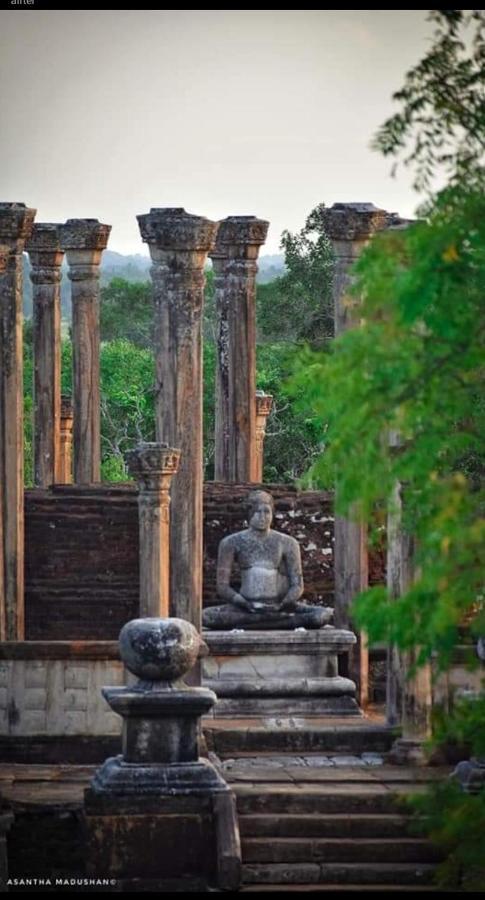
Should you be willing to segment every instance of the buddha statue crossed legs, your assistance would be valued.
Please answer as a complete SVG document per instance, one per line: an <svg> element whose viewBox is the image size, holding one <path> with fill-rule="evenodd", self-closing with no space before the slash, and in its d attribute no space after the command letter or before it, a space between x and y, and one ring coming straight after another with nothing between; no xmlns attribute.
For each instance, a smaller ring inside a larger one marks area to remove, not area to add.
<svg viewBox="0 0 485 900"><path fill-rule="evenodd" d="M303 582L300 549L297 541L291 536L272 530L273 500L270 494L264 491L257 490L250 493L248 499L248 528L224 538L220 543L217 566L217 592L224 604L206 608L203 613L203 624L205 628L223 630L238 628L257 630L286 630L301 627L312 629L319 628L331 621L333 608L312 606L299 601L303 593ZM234 563L238 564L241 576L241 584L238 591L230 585Z"/></svg>

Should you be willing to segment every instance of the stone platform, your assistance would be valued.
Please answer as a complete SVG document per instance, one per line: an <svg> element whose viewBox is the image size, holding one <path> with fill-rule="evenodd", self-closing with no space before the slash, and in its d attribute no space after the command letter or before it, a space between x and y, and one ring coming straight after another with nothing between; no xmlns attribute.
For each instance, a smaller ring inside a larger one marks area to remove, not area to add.
<svg viewBox="0 0 485 900"><path fill-rule="evenodd" d="M353 681L338 674L338 656L349 651L356 639L352 632L328 626L317 630L271 631L204 631L204 638L211 654L202 660L202 683L216 693L218 701L211 714L215 717L280 716L341 716L361 714L355 698L355 685Z"/></svg>
<svg viewBox="0 0 485 900"><path fill-rule="evenodd" d="M236 794L243 861L243 892L301 890L433 890L429 883L437 856L422 837L406 830L411 821L409 810L399 802L407 795L424 791L430 781L447 779L450 768L414 768L389 766L368 750L375 747L363 736L359 749L365 752L359 760L337 754L330 762L320 749L303 755L266 753L240 758L219 749L221 771ZM81 886L86 874L86 852L83 819L83 795L96 769L92 766L3 765L0 769L0 791L15 815L8 837L10 877L19 880L32 876L51 879L53 886L24 888L14 883L8 887L13 892L56 890L55 877L80 878L80 885L56 889L100 892L100 886ZM363 720L342 727L367 734L380 720ZM101 890L120 892L120 884L116 877ZM336 726L333 718L331 723L322 720L319 731ZM219 731L226 731L225 722L216 723Z"/></svg>

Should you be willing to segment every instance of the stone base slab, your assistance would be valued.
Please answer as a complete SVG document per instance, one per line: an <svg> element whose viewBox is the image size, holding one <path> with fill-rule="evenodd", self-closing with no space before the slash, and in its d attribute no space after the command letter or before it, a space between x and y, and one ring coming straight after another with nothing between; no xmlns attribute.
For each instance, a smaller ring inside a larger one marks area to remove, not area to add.
<svg viewBox="0 0 485 900"><path fill-rule="evenodd" d="M321 697L312 697L302 696L262 698L258 697L241 697L223 698L219 700L212 714L212 718L234 718L258 716L310 717L319 716L361 716L361 711L354 697L347 696ZM206 717L207 721L211 717Z"/></svg>
<svg viewBox="0 0 485 900"><path fill-rule="evenodd" d="M286 715L296 716L347 715L359 715L360 711L355 698L355 682L338 674L338 655L348 651L357 640L352 632L330 626L318 630L272 631L206 631L203 635L211 653L202 660L202 683L216 693L218 702L210 714L215 717L232 717Z"/></svg>
<svg viewBox="0 0 485 900"><path fill-rule="evenodd" d="M208 795L202 797L188 796L147 797L131 794L117 797L88 789L85 793L85 811L87 842L87 871L90 876L109 876L129 885L152 883L169 884L171 879L181 879L180 888L194 880L199 890L206 891L209 884L215 885L217 881L217 857L216 834L212 796Z"/></svg>
<svg viewBox="0 0 485 900"><path fill-rule="evenodd" d="M92 794L104 794L130 796L156 795L157 797L182 795L205 796L227 790L227 785L210 762L204 758L192 762L161 764L128 763L120 756L108 758L95 775L92 782Z"/></svg>

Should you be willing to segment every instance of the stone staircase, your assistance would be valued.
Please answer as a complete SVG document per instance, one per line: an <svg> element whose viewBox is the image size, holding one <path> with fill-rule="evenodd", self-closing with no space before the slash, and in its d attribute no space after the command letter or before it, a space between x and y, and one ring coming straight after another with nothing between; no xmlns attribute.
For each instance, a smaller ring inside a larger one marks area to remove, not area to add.
<svg viewBox="0 0 485 900"><path fill-rule="evenodd" d="M440 855L434 847L411 829L411 811L403 801L406 794L423 791L429 781L446 777L448 770L441 768L407 768L387 765L385 757L393 737L388 730L368 720L347 727L342 723L331 723L327 721L307 723L301 729L284 722L268 728L268 721L226 724L226 728L212 735L224 776L236 793L242 852L243 892L300 891L435 891L433 877Z"/></svg>
<svg viewBox="0 0 485 900"><path fill-rule="evenodd" d="M236 788L241 838L243 869L243 891L268 890L333 889L337 886L349 890L373 889L430 888L438 855L435 849L425 840L409 836L409 817L405 816L394 798L368 788L365 784L344 782L325 785L285 786L267 784L263 786L240 786ZM349 771L340 773L340 777L349 778Z"/></svg>

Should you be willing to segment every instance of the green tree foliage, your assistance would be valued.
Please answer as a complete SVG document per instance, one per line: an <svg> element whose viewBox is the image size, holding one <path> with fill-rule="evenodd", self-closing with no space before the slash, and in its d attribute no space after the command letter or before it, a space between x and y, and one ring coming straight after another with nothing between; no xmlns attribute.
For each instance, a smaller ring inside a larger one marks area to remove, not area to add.
<svg viewBox="0 0 485 900"><path fill-rule="evenodd" d="M424 58L407 73L403 87L392 96L400 105L400 110L381 125L374 140L374 147L386 155L404 159L405 164L415 167L415 188L428 190L435 175L443 172L451 183L465 179L470 187L470 178L480 174L484 157L485 101L485 12L481 10L431 10L429 18L435 25L434 40Z"/></svg>
<svg viewBox="0 0 485 900"><path fill-rule="evenodd" d="M153 344L152 327L153 315L152 291L150 282L131 282L119 277L115 277L106 285L101 287L100 328L102 341L111 341L119 339L127 340L140 348L151 348Z"/></svg>
<svg viewBox="0 0 485 900"><path fill-rule="evenodd" d="M397 602L388 604L385 589L375 589L364 595L356 609L372 640L390 639L406 649L419 642L423 660L437 650L446 666L457 637L457 628L466 616L476 616L476 628L485 628L477 600L483 585L481 563L485 526L482 516L485 406L479 395L483 380L484 337L483 292L485 281L485 201L483 196L452 188L440 196L427 220L402 231L390 231L376 237L357 263L355 292L363 298L362 314L365 324L334 341L331 353L302 356L297 382L319 419L326 450L313 466L311 478L328 486L338 479L341 512L355 502L369 520L376 504L386 505L396 480L405 484L406 527L418 536L417 560L420 575L411 590ZM399 451L390 450L387 434L397 430L403 439Z"/></svg>
<svg viewBox="0 0 485 900"><path fill-rule="evenodd" d="M288 231L283 232L281 246L284 251L286 273L268 284L258 285L257 297L258 303L258 324L260 336L269 341L309 342L313 346L320 346L333 336L332 281L333 256L330 242L324 232L321 215L323 206L319 204L308 216L302 229L294 234Z"/></svg>
<svg viewBox="0 0 485 900"><path fill-rule="evenodd" d="M127 340L120 339L102 344L100 361L101 377L101 419L102 475L104 481L124 481L128 478L124 460L124 456L127 450L132 448L140 441L155 440L154 407L154 365L153 354L151 350L139 348Z"/></svg>

